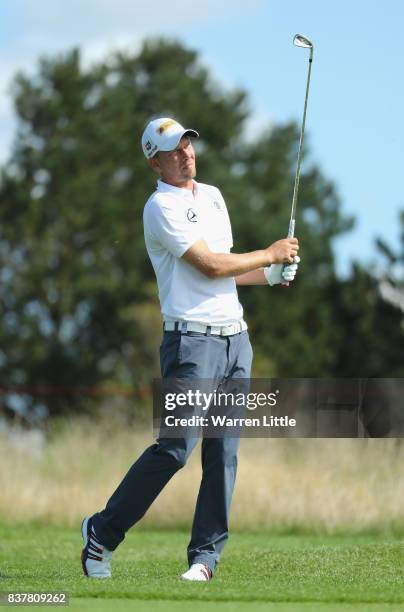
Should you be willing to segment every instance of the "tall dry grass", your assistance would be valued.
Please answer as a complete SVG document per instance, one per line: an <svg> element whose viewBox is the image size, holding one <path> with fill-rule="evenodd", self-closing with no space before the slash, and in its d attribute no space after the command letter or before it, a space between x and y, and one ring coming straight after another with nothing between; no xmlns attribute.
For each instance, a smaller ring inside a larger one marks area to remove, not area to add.
<svg viewBox="0 0 404 612"><path fill-rule="evenodd" d="M232 510L232 529L305 529L330 532L342 530L355 531L377 529L404 529L404 446L391 439L372 440L356 439L277 439L259 440L245 439L240 442L239 469ZM77 418L60 428L45 441L36 434L24 435L18 431L0 431L0 521L5 522L47 521L53 524L77 525L84 515L100 510L129 467L146 446L153 442L152 434L117 425L106 420L96 423ZM182 527L190 525L200 479L200 454L198 445L184 470L177 473L143 519L141 525L151 527Z"/></svg>

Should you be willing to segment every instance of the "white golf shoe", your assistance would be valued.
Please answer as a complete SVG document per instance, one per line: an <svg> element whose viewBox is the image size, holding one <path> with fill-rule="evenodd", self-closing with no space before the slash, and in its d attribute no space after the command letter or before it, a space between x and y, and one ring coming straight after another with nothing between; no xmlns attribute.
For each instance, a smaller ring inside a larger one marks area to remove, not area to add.
<svg viewBox="0 0 404 612"><path fill-rule="evenodd" d="M93 527L91 518L87 517L82 521L81 529L84 547L81 554L81 559L84 575L90 578L98 578L102 579L111 577L111 564L112 552L100 543L96 535Z"/></svg>
<svg viewBox="0 0 404 612"><path fill-rule="evenodd" d="M209 567L200 563L196 563L191 565L190 569L183 574L182 573L181 579L191 581L207 581L211 580L213 576L211 571Z"/></svg>

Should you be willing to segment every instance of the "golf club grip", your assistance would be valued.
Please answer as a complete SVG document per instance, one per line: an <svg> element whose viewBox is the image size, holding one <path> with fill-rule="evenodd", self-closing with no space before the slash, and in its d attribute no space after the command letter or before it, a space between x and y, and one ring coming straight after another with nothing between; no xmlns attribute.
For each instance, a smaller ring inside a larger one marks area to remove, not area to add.
<svg viewBox="0 0 404 612"><path fill-rule="evenodd" d="M287 237L290 238L294 237L295 223L295 219L290 219L288 233ZM284 287L289 287L289 282L286 282L281 284ZM285 266L287 264L284 264L284 268Z"/></svg>

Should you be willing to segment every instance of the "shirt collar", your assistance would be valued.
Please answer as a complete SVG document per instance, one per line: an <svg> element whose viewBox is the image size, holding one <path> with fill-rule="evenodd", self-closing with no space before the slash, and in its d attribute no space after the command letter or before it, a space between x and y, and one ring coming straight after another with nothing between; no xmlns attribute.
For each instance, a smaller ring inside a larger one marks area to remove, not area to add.
<svg viewBox="0 0 404 612"><path fill-rule="evenodd" d="M189 190L189 189L177 187L166 183L160 179L158 179L157 184L157 190L164 192L171 192L183 195L187 195L193 197L197 195L198 189L197 181L193 180L194 187L193 191Z"/></svg>

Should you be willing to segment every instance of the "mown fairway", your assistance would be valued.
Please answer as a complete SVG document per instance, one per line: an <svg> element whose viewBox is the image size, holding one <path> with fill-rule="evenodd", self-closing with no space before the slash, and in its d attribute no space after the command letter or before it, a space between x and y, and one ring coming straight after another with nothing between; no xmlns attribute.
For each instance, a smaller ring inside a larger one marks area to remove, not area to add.
<svg viewBox="0 0 404 612"><path fill-rule="evenodd" d="M160 611L247 610L276 610L280 612L352 610L404 610L404 549L402 540L396 537L368 536L273 535L269 534L236 533L232 535L214 580L210 583L188 584L177 579L185 567L185 550L188 539L187 532L132 530L115 554L113 561L113 579L105 581L90 581L81 575L80 557L81 541L78 530L38 526L13 527L2 525L0 529L0 591L67 591L71 598L70 608L76 610L115 610Z"/></svg>

